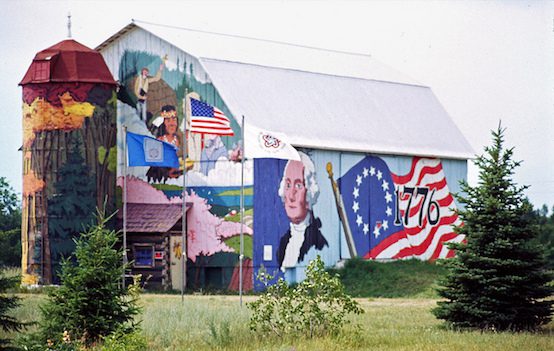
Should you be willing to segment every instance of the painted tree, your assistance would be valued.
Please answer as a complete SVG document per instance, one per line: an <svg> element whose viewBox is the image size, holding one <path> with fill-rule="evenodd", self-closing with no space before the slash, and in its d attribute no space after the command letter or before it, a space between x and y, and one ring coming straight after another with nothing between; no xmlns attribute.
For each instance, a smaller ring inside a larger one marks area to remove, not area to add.
<svg viewBox="0 0 554 351"><path fill-rule="evenodd" d="M63 257L69 257L75 248L74 239L78 238L85 228L93 223L96 204L96 189L94 180L82 157L79 143L75 143L68 154L67 160L59 170L59 179L55 184L55 193L48 201L48 208L49 214L48 227L54 275L54 282L58 282L57 271Z"/></svg>
<svg viewBox="0 0 554 351"><path fill-rule="evenodd" d="M477 157L475 164L480 168L478 185L473 187L462 181L462 190L466 195L457 195L457 199L466 206L458 212L464 224L455 231L466 235L466 242L452 245L457 252L456 257L448 261L449 273L440 283L439 294L446 301L440 301L433 312L437 318L445 320L453 327L501 330L533 330L551 321L552 301L543 300L552 294L553 289L547 285L552 278L545 268L544 251L537 241L538 229L533 217L533 208L524 195L525 186L517 186L512 179L515 169L521 163L513 160L513 148L504 149L504 129L499 125L498 129L492 132L493 145L485 148L485 154Z"/></svg>

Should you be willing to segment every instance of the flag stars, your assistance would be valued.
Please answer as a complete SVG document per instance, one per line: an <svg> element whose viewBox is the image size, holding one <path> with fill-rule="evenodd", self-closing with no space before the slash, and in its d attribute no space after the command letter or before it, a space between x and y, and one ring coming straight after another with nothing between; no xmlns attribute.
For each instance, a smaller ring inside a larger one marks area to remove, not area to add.
<svg viewBox="0 0 554 351"><path fill-rule="evenodd" d="M392 216L392 209L388 206L387 205L386 214L388 216Z"/></svg>
<svg viewBox="0 0 554 351"><path fill-rule="evenodd" d="M355 212L353 213L357 213L357 212L359 209L359 203L356 201L354 201L353 203L352 210Z"/></svg>
<svg viewBox="0 0 554 351"><path fill-rule="evenodd" d="M385 197L386 203L392 202L392 196L387 190Z"/></svg>
<svg viewBox="0 0 554 351"><path fill-rule="evenodd" d="M357 175L356 180L357 185L360 186L362 182L362 177L361 175Z"/></svg>
<svg viewBox="0 0 554 351"><path fill-rule="evenodd" d="M385 231L387 230L389 225L388 226L388 222L387 220L383 220L383 222L382 226Z"/></svg>
<svg viewBox="0 0 554 351"><path fill-rule="evenodd" d="M369 231L369 224L364 223L363 226L363 231L364 235L367 235Z"/></svg>
<svg viewBox="0 0 554 351"><path fill-rule="evenodd" d="M377 226L375 226L373 232L373 233L376 238L380 235L380 231L378 230L381 229Z"/></svg>
<svg viewBox="0 0 554 351"><path fill-rule="evenodd" d="M356 200L359 196L359 188L355 187L354 188L353 195Z"/></svg>
<svg viewBox="0 0 554 351"><path fill-rule="evenodd" d="M380 180L381 180L383 175L381 171L379 170L377 173L377 179Z"/></svg>
<svg viewBox="0 0 554 351"><path fill-rule="evenodd" d="M367 177L369 173L369 169L365 167L363 169L363 177L366 178L367 178Z"/></svg>
<svg viewBox="0 0 554 351"><path fill-rule="evenodd" d="M381 186L383 190L384 191L389 189L389 183L385 180L384 179Z"/></svg>
<svg viewBox="0 0 554 351"><path fill-rule="evenodd" d="M370 167L370 171L369 172L370 175L373 176L376 174L376 170L375 167L371 166L373 167Z"/></svg>
<svg viewBox="0 0 554 351"><path fill-rule="evenodd" d="M357 215L356 223L358 226L362 225L363 222L362 217L363 216Z"/></svg>

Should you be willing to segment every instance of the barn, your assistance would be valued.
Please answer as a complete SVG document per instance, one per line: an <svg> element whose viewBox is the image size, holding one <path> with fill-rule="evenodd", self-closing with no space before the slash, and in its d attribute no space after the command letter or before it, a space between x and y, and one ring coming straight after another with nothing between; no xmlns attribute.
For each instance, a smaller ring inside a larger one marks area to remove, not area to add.
<svg viewBox="0 0 554 351"><path fill-rule="evenodd" d="M382 260L413 258L432 260L454 255L444 244L464 240L451 229L461 222L454 211L458 205L451 194L459 191L459 181L467 178L467 161L473 154L471 147L429 88L365 55L192 31L182 28L136 21L126 26L97 47L117 83L117 195L121 195L126 182L126 220L127 246L133 274L140 273L148 286L180 289L184 266L187 287L193 289L237 290L239 286L240 234L244 234L243 272L245 290L258 287L257 274L262 269L291 283L304 279L307 263L319 254L327 266L334 266L351 257ZM124 128L130 132L170 142L180 149L186 142L187 158L179 153L181 168L124 167ZM247 149L257 142L267 142L261 133L258 140L241 140L241 122L243 118L249 124L262 130L281 133L299 151L300 161L266 158L246 159L241 173L241 144ZM191 100L200 101L218 109L229 118L233 135L183 132L183 123L190 124ZM181 241L183 218L183 169L186 164L186 242ZM241 189L244 193L244 227L240 215Z"/></svg>

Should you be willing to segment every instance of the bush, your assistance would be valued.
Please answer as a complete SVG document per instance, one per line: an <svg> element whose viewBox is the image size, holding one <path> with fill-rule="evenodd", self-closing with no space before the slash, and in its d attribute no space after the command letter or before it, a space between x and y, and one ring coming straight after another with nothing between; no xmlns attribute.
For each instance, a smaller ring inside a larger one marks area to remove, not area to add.
<svg viewBox="0 0 554 351"><path fill-rule="evenodd" d="M358 303L345 293L344 288L337 275L332 276L325 270L323 262L319 256L315 260L311 261L306 270L306 279L293 288L288 285L283 279L279 279L276 284L268 287L266 292L255 301L246 305L253 311L250 321L251 330L263 333L272 333L278 336L282 336L287 334L309 336L307 337L322 336L328 334L334 334L347 324L346 315L350 313L359 314L363 312ZM260 278L266 285L273 278L261 271Z"/></svg>
<svg viewBox="0 0 554 351"><path fill-rule="evenodd" d="M124 331L117 331L104 338L102 345L99 347L95 348L95 350L102 351L141 351L147 349L147 345L146 338L137 331L127 333Z"/></svg>

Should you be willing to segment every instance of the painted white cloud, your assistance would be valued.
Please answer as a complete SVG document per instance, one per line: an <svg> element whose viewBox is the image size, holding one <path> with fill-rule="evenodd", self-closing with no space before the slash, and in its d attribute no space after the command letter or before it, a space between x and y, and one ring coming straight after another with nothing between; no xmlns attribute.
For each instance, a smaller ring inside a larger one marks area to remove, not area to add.
<svg viewBox="0 0 554 351"><path fill-rule="evenodd" d="M224 158L220 158L216 163L214 168L210 170L207 176L200 172L196 171L191 171L187 172L187 186L241 186L241 165L242 164L230 161ZM244 165L244 186L250 186L253 184L253 161L246 161ZM183 178L181 177L166 180L166 184L181 185L183 184Z"/></svg>

